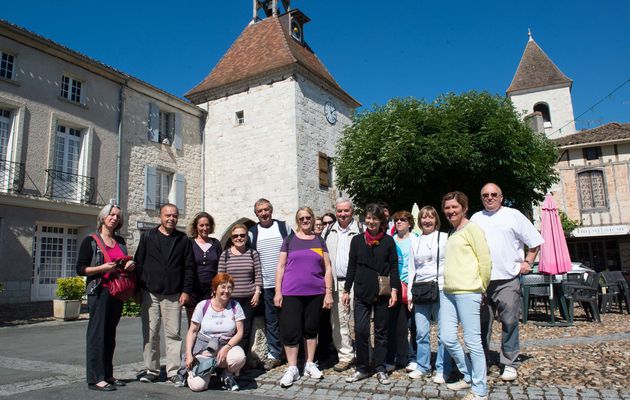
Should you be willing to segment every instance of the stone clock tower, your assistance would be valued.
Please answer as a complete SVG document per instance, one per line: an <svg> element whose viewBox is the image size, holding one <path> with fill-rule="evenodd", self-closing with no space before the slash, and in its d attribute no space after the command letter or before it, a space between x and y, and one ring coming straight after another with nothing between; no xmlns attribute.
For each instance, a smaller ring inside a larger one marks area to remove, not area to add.
<svg viewBox="0 0 630 400"><path fill-rule="evenodd" d="M288 220L292 225L297 207L310 205L317 214L331 210L338 193L334 183L334 171L330 163L342 131L351 121L352 110L361 105L340 87L307 43L308 31L305 26L310 19L297 9L290 9L290 1L253 0L253 19L205 79L185 95L189 100L207 111L204 140L204 208L215 217L219 234L233 222L243 218L255 219L252 206L259 197L269 198L274 207L274 217Z"/></svg>

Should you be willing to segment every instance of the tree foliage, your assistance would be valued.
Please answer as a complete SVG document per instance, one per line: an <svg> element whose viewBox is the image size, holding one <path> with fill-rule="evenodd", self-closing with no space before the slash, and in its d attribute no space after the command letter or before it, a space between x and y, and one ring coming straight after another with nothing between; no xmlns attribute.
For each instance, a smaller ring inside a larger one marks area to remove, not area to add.
<svg viewBox="0 0 630 400"><path fill-rule="evenodd" d="M468 92L460 95L446 94L431 103L413 98L391 100L386 104L358 114L353 125L346 128L339 144L335 159L338 186L350 194L359 208L372 201L387 201L393 210L404 209L410 210L415 201L420 207L429 204L439 209L441 198L448 191L459 190L469 195L471 212L481 209L480 190L486 182L495 182L502 188L506 204L528 212L534 200L542 201L545 193L558 178L554 168L558 153L553 144L543 135L535 132L520 119L509 99L488 93Z"/></svg>

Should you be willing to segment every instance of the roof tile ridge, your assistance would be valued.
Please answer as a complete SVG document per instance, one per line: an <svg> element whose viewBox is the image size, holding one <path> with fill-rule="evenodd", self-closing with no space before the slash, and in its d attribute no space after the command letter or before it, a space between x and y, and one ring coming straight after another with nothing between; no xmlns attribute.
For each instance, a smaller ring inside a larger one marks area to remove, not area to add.
<svg viewBox="0 0 630 400"><path fill-rule="evenodd" d="M283 38L283 42L282 44L283 48L287 51L293 61L293 63L298 63L298 60L294 55L288 43L288 35L283 28L282 24L280 21L280 17L282 16L271 16L274 20L275 24L280 31Z"/></svg>

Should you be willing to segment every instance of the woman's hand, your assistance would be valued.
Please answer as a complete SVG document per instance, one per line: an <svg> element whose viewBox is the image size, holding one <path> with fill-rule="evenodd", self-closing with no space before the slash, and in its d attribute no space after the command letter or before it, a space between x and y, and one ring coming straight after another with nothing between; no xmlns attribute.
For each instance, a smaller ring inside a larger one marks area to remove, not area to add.
<svg viewBox="0 0 630 400"><path fill-rule="evenodd" d="M411 312L413 312L414 308L414 305L410 297L408 300L408 305L407 303L408 309Z"/></svg>
<svg viewBox="0 0 630 400"><path fill-rule="evenodd" d="M324 309L331 309L334 301L332 293L328 292L324 297L323 306Z"/></svg>
<svg viewBox="0 0 630 400"><path fill-rule="evenodd" d="M344 292L342 295L342 303L346 308L350 306L350 297L348 292Z"/></svg>
<svg viewBox="0 0 630 400"><path fill-rule="evenodd" d="M217 365L221 364L224 360L227 360L227 356L228 352L231 347L228 345L226 345L222 347L217 354L216 358L217 360Z"/></svg>
<svg viewBox="0 0 630 400"><path fill-rule="evenodd" d="M391 293L389 301L388 307L391 308L397 303L397 290L391 290Z"/></svg>
<svg viewBox="0 0 630 400"><path fill-rule="evenodd" d="M127 271L133 271L135 269L136 265L135 261L131 260L129 260L125 265L124 269Z"/></svg>
<svg viewBox="0 0 630 400"><path fill-rule="evenodd" d="M257 307L260 302L260 297L261 293L256 291L252 297L250 304L253 307Z"/></svg>
<svg viewBox="0 0 630 400"><path fill-rule="evenodd" d="M186 368L189 370L191 370L194 365L194 363L195 359L191 353L186 353L185 362Z"/></svg>
<svg viewBox="0 0 630 400"><path fill-rule="evenodd" d="M280 308L282 307L282 303L283 297L281 293L280 292L276 292L274 298L274 303L276 307Z"/></svg>
<svg viewBox="0 0 630 400"><path fill-rule="evenodd" d="M100 266L102 272L105 273L112 271L116 266L116 263L114 262L106 262Z"/></svg>

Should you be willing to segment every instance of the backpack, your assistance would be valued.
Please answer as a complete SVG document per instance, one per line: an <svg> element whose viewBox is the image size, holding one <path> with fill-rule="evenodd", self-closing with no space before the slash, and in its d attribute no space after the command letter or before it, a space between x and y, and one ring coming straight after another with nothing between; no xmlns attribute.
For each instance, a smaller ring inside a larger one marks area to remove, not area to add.
<svg viewBox="0 0 630 400"><path fill-rule="evenodd" d="M249 229L249 232L252 234L251 241L248 234L248 247L252 249L257 250L257 245L258 231L259 222ZM273 219L271 221L278 223L279 232L283 240L289 235L286 228L286 222Z"/></svg>

